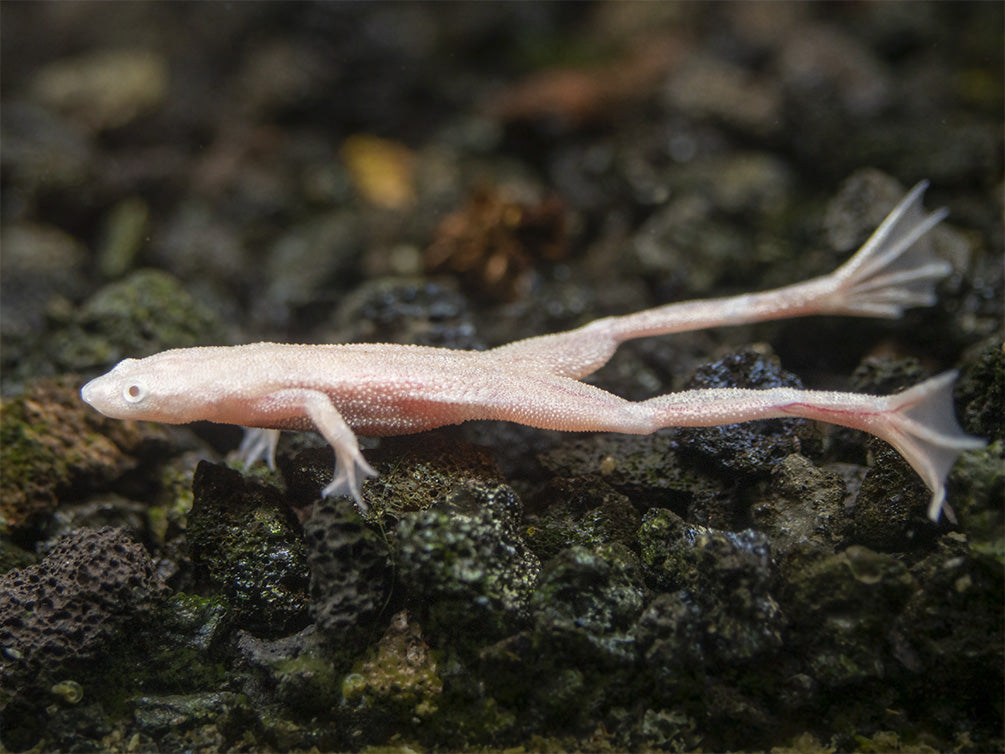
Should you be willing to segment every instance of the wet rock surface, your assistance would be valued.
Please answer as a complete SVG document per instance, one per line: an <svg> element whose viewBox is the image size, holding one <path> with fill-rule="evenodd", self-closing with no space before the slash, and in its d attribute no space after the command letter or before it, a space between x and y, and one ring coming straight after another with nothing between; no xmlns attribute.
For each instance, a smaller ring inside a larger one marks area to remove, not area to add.
<svg viewBox="0 0 1005 754"><path fill-rule="evenodd" d="M223 594L230 605L237 624L253 633L269 637L286 635L304 627L308 619L307 598L309 575L304 539L292 511L275 488L242 478L238 472L204 462L197 468L193 481L193 504L188 516L187 535L197 583L202 590Z"/></svg>

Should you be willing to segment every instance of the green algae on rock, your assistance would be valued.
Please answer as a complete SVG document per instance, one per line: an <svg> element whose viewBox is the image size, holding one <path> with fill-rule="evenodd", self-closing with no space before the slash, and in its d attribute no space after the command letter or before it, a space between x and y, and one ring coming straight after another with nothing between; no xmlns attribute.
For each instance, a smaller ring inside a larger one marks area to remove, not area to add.
<svg viewBox="0 0 1005 754"><path fill-rule="evenodd" d="M188 519L187 534L196 571L202 581L225 596L233 611L236 624L262 636L280 636L303 628L309 620L307 595L309 577L304 543L294 516L276 488L244 478L239 472L202 461L197 468L193 482L194 501Z"/></svg>
<svg viewBox="0 0 1005 754"><path fill-rule="evenodd" d="M222 342L224 327L219 315L195 298L178 279L161 270L141 269L103 287L82 304L71 326L53 336L49 348L64 369L84 371L111 364L125 358L154 353L166 348L194 346Z"/></svg>
<svg viewBox="0 0 1005 754"><path fill-rule="evenodd" d="M486 636L502 636L510 628L526 619L529 600L540 569L540 562L520 536L518 523L523 508L520 501L508 486L468 483L455 488L437 505L427 510L404 514L399 521L396 534L395 559L398 577L408 590L411 604L432 636L450 635L460 644L482 640Z"/></svg>
<svg viewBox="0 0 1005 754"><path fill-rule="evenodd" d="M158 427L119 422L117 426L109 426L91 412L81 412L78 398L79 380L71 376L55 379L36 380L28 383L21 395L0 400L0 465L4 469L0 479L0 533L31 526L52 512L61 500L82 495L86 490L106 485L137 466L136 456L164 435Z"/></svg>

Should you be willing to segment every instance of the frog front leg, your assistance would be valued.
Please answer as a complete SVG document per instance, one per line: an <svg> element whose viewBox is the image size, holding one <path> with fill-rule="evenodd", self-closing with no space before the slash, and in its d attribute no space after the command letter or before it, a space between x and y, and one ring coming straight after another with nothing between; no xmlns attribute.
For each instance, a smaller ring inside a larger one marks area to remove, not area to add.
<svg viewBox="0 0 1005 754"><path fill-rule="evenodd" d="M260 406L266 414L275 414L278 423L297 423L298 419L307 419L333 448L336 460L333 480L322 491L323 497L345 495L352 496L362 512L368 509L361 496L361 486L364 478L378 474L367 462L360 451L356 436L334 405L328 395L323 392L309 389L288 389L275 392L264 398Z"/></svg>
<svg viewBox="0 0 1005 754"><path fill-rule="evenodd" d="M276 470L275 456L280 434L280 430L251 427L242 427L245 433L238 450L238 457L246 468L260 460L264 460L270 470Z"/></svg>

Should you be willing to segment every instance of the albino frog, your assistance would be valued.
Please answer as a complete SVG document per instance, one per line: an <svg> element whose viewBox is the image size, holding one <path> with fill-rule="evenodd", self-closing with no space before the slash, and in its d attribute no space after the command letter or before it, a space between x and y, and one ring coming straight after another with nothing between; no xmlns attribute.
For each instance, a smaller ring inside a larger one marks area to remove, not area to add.
<svg viewBox="0 0 1005 754"><path fill-rule="evenodd" d="M382 436L411 433L471 420L506 420L545 429L646 434L669 426L712 426L765 418L798 416L862 430L881 437L899 451L933 492L927 515L936 521L944 506L946 476L961 451L983 447L984 441L965 435L955 419L952 402L953 372L944 373L893 396L780 388L690 390L633 402L579 381L605 364L625 340L702 328L818 314L899 318L905 308L934 303L934 283L950 272L950 265L933 255L926 233L947 215L944 209L925 215L921 202L926 182L913 188L854 256L829 275L765 292L665 305L624 316L606 317L569 331L530 338L482 352L392 344L301 345L262 343L238 346L173 349L142 359L127 359L81 388L82 399L108 417L178 423L205 420L251 427L241 449L246 463L264 458L272 468L280 430L316 430L333 446L336 458L334 480L324 488L323 495L352 495L363 510L362 478L376 474L360 452L355 434Z"/></svg>

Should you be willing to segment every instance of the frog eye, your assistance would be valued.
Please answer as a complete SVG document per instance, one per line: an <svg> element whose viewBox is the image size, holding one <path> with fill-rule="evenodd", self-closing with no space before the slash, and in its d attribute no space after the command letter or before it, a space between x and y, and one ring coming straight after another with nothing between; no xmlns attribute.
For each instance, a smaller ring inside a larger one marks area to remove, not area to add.
<svg viewBox="0 0 1005 754"><path fill-rule="evenodd" d="M145 399L148 391L145 386L140 382L132 381L123 388L122 395L123 400L128 403L133 404L139 403Z"/></svg>

